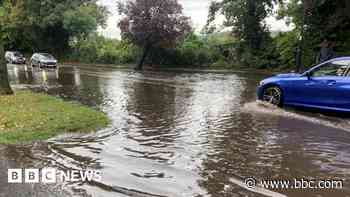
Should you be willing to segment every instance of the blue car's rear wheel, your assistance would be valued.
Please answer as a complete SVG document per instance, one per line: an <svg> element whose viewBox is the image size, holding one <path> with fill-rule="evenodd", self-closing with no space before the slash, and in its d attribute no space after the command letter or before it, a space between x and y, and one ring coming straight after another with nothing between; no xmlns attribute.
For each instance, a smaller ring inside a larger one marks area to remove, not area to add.
<svg viewBox="0 0 350 197"><path fill-rule="evenodd" d="M267 102L273 105L281 107L283 106L283 93L281 89L279 87L275 86L272 86L265 88L263 92L263 101Z"/></svg>

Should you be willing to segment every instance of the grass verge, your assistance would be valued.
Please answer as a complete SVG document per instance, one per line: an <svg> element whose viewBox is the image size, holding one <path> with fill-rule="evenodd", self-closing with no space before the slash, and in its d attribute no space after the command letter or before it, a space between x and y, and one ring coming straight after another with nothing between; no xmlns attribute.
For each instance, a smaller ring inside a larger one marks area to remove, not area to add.
<svg viewBox="0 0 350 197"><path fill-rule="evenodd" d="M0 96L0 144L11 144L35 141L48 139L58 134L70 132L91 132L101 128L106 127L109 123L107 116L103 113L78 104L79 103L67 102L62 100L45 94L37 93L33 93L30 91L17 91L14 95L6 96Z"/></svg>

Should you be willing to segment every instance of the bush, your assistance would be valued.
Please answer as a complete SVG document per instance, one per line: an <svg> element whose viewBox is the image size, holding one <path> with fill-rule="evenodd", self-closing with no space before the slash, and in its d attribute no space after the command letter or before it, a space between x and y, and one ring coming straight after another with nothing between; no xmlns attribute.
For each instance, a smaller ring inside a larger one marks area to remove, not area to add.
<svg viewBox="0 0 350 197"><path fill-rule="evenodd" d="M114 39L110 39L94 34L86 38L71 43L72 52L68 59L85 63L119 64L137 63L140 55L140 49L132 45L125 41L121 41ZM153 47L146 63L151 64L171 66L194 66L209 65L219 60L222 56L217 47L208 42L208 40L203 37L198 36L192 33L190 34L174 48L167 48Z"/></svg>
<svg viewBox="0 0 350 197"><path fill-rule="evenodd" d="M229 62L223 59L219 59L219 60L210 65L210 68L233 68L236 66L234 65L233 65Z"/></svg>
<svg viewBox="0 0 350 197"><path fill-rule="evenodd" d="M177 47L172 49L153 48L151 56L148 61L150 63L162 65L185 66L194 66L209 65L219 60L222 56L218 48L212 45L203 37L198 36L193 33L187 36L181 43L179 43Z"/></svg>
<svg viewBox="0 0 350 197"><path fill-rule="evenodd" d="M279 33L274 39L276 43L276 50L277 50L279 54L279 58L278 59L284 67L294 67L295 65L295 51L298 44L298 41L297 34L295 31L291 31L289 32Z"/></svg>
<svg viewBox="0 0 350 197"><path fill-rule="evenodd" d="M92 63L113 64L121 64L132 63L135 61L137 54L137 48L125 42L120 41L116 39L110 39L100 36L94 34L89 36L88 38L77 41L71 45L73 52L68 58L71 60L73 60L85 63Z"/></svg>

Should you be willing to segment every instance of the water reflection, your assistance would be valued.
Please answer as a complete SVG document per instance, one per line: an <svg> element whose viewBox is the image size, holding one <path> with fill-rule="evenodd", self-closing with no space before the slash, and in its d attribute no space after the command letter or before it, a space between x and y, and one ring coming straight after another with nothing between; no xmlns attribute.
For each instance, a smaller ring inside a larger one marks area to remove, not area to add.
<svg viewBox="0 0 350 197"><path fill-rule="evenodd" d="M43 196L55 196L55 189L60 188L64 191L60 196L191 196L260 196L246 190L231 180L254 176L259 179L291 179L295 178L328 179L332 178L345 179L349 176L350 152L350 140L349 133L337 127L327 127L321 117L312 117L321 121L304 121L304 118L295 118L299 114L294 114L268 110L273 113L262 113L262 110L244 110L244 105L255 100L255 86L262 76L251 73L228 73L220 74L200 73L152 72L137 73L127 70L118 70L89 67L84 68L67 66L52 70L45 70L14 66L9 66L11 84L29 84L36 88L36 84L49 93L70 100L75 100L104 111L112 121L111 127L95 133L83 135L66 135L52 139L45 143L22 146L4 146L0 147L1 157L0 169L6 169L10 166L15 167L51 166L62 169L84 169L89 168L102 170L104 180L100 183L59 183L53 186L37 185L33 186L23 185L17 186L22 193L40 196L43 190ZM350 195L349 187L345 183L346 189L327 191L278 191L291 196L331 196L345 196ZM15 188L0 180L1 194L9 196ZM339 123L347 120L337 119Z"/></svg>

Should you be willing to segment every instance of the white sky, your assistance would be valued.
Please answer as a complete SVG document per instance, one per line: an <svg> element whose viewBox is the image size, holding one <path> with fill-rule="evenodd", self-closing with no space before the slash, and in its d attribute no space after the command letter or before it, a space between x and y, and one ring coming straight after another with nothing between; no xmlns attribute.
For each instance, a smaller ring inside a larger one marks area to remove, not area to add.
<svg viewBox="0 0 350 197"><path fill-rule="evenodd" d="M184 9L184 15L191 17L193 27L198 31L202 29L206 23L208 14L209 5L212 0L179 0L179 3L181 3ZM119 18L116 7L117 0L99 0L99 3L108 7L108 8L111 13L108 19L107 23L107 27L104 29L99 28L99 32L103 35L107 37L114 38L120 38L120 32L117 25ZM292 29L286 25L284 21L278 21L273 17L269 17L266 21L269 26L271 31L286 31ZM221 23L224 18L219 16L217 23Z"/></svg>

